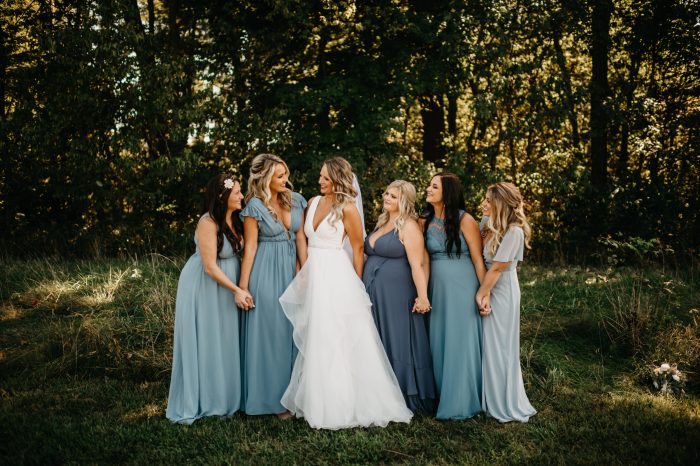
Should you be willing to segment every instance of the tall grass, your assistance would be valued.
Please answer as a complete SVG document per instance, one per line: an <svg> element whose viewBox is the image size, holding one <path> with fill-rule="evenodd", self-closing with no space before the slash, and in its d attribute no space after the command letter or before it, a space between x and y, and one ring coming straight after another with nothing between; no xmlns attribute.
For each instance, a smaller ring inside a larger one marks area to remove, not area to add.
<svg viewBox="0 0 700 466"><path fill-rule="evenodd" d="M5 351L2 371L40 366L46 376L67 373L107 374L138 379L157 379L170 370L175 291L177 284L177 274L182 264L182 259L175 260L156 255L151 255L144 259L92 261L78 261L65 264L48 260L7 263L2 272L2 319L7 321L8 331L0 341L13 349Z"/></svg>
<svg viewBox="0 0 700 466"><path fill-rule="evenodd" d="M275 418L238 415L226 420L204 419L189 427L174 425L164 419L171 361L175 290L184 259L153 255L125 260L60 261L49 259L24 262L8 260L0 262L0 427L0 464L133 463L340 464L396 463L411 464L505 464L509 463L618 464L662 463L687 464L697 459L700 436L700 400L698 396L698 359L700 355L698 281L692 271L682 273L653 269L597 269L527 266L520 271L522 293L521 358L527 393L539 413L527 424L500 424L482 415L462 422L441 422L419 415L408 425L391 425L385 429L353 429L336 432L311 430L302 419L284 423ZM649 365L672 361L691 376L683 398L656 396L649 380Z"/></svg>

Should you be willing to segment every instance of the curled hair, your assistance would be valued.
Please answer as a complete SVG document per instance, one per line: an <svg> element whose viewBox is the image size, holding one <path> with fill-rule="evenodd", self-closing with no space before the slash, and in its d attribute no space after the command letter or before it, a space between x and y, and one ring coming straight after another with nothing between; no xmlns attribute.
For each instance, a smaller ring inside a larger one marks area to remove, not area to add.
<svg viewBox="0 0 700 466"><path fill-rule="evenodd" d="M332 183L333 194L331 210L331 214L329 218L329 223L332 224L343 219L343 210L348 202L354 202L357 193L353 185L353 174L351 165L347 160L341 157L334 157L323 162Z"/></svg>
<svg viewBox="0 0 700 466"><path fill-rule="evenodd" d="M524 204L523 199L518 189L514 184L507 182L498 182L488 187L486 194L490 204L489 218L485 226L488 236L485 243L487 252L491 255L495 255L501 243L503 237L512 225L521 227L524 233L525 243L525 247L530 248L529 242L531 235L531 229L524 210Z"/></svg>
<svg viewBox="0 0 700 466"><path fill-rule="evenodd" d="M439 178L441 183L444 209L445 246L448 257L452 257L453 247L457 257L461 257L460 224L460 210L466 211L462 186L458 176L450 172L440 172L433 176ZM425 220L424 227L424 236L427 242L427 234L429 226L435 215L434 207L427 203L426 212L423 216Z"/></svg>
<svg viewBox="0 0 700 466"><path fill-rule="evenodd" d="M272 194L270 188L270 183L274 174L276 166L280 163L285 169L287 174L289 174L289 169L285 162L278 156L270 154L259 154L253 159L248 180L248 189L244 200L248 202L254 197L259 198L276 220L277 214L271 203L272 199ZM283 208L291 209L292 205L291 189L278 193L278 201Z"/></svg>
<svg viewBox="0 0 700 466"><path fill-rule="evenodd" d="M226 173L222 173L211 178L207 184L205 191L204 203L201 214L208 214L217 226L217 257L223 248L223 238L225 235L237 255L243 250L240 239L243 237L243 225L237 210L231 213L231 223L233 230L228 226L226 219L226 214L228 206L228 199L232 191L233 187L229 189L225 185L225 180L232 180L233 184L238 183L241 185L240 181L230 174Z"/></svg>
<svg viewBox="0 0 700 466"><path fill-rule="evenodd" d="M390 189L395 188L399 191L398 201L399 209L399 213L394 225L394 231L401 237L402 232L407 220L417 218L415 209L416 191L414 185L409 182L402 180L397 180L389 184L384 192L385 195ZM374 231L385 225L389 220L389 213L383 209L378 218Z"/></svg>

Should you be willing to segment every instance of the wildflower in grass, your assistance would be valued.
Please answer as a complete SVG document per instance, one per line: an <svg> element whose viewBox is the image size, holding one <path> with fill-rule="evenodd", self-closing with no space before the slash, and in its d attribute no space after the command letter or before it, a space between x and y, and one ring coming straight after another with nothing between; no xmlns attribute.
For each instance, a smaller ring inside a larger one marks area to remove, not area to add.
<svg viewBox="0 0 700 466"><path fill-rule="evenodd" d="M141 278L142 275L140 269L136 268L134 268L131 275L130 274L130 278L136 279Z"/></svg>
<svg viewBox="0 0 700 466"><path fill-rule="evenodd" d="M664 363L657 367L655 366L652 371L652 383L655 389L664 395L675 394L679 394L683 393L684 379L684 375L677 368L677 364Z"/></svg>

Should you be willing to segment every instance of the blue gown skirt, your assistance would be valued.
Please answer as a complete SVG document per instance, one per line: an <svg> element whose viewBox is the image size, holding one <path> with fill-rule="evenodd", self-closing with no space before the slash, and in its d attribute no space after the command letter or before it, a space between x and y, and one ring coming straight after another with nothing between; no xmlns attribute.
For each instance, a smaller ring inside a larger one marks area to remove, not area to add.
<svg viewBox="0 0 700 466"><path fill-rule="evenodd" d="M177 292L172 372L166 417L174 422L190 424L202 416L229 416L239 410L241 401L241 372L239 342L239 312L232 292L222 287L204 272L200 256L197 252L188 261L181 272ZM218 260L218 265L233 283L237 283L239 275L239 258L235 256Z"/></svg>
<svg viewBox="0 0 700 466"><path fill-rule="evenodd" d="M482 391L482 372L481 359L482 337L482 322L476 306L475 297L479 284L470 255L462 253L460 257L449 257L445 254L431 254L431 270L429 284L429 292L432 308L430 313L429 332L435 378L440 400L435 418L442 419L462 419L469 418L481 411Z"/></svg>

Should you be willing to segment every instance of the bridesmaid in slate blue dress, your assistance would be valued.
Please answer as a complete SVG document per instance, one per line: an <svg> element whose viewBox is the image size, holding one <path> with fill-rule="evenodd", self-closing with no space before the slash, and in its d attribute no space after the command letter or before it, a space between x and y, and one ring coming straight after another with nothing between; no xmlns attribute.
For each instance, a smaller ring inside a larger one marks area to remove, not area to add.
<svg viewBox="0 0 700 466"><path fill-rule="evenodd" d="M248 414L275 414L284 419L292 417L281 404L281 399L289 383L296 354L292 336L292 325L284 314L279 299L294 277L298 269L306 260L306 238L302 228L306 201L301 195L290 191L287 186L289 169L282 159L270 154L259 154L252 162L246 197L247 205L240 215L244 223L245 246L241 268L240 288L250 292L253 298L253 309L243 313L241 335L242 369L242 410Z"/></svg>
<svg viewBox="0 0 700 466"><path fill-rule="evenodd" d="M440 401L436 415L437 419L464 419L472 417L481 411L482 387L481 352L481 319L478 312L475 297L480 281L485 277L485 268L481 253L482 243L478 225L474 219L464 211L463 191L458 176L444 171L433 177L426 191L428 206L423 222L426 245L430 258L429 295L433 309L430 315L429 329L434 372Z"/></svg>
<svg viewBox="0 0 700 466"><path fill-rule="evenodd" d="M384 347L400 386L408 408L412 411L431 415L435 412L436 402L435 387L425 313L431 309L427 294L427 283L424 242L416 217L414 208L416 192L412 184L399 179L388 186L383 197L383 209L373 233L365 239L365 252L368 256L363 275L363 281L372 303L372 313Z"/></svg>
<svg viewBox="0 0 700 466"><path fill-rule="evenodd" d="M531 230L524 211L522 198L515 184L501 182L488 187L482 207L486 221L482 221L485 239L484 250L488 272L477 294L477 299L483 319L483 411L501 422L515 421L526 422L536 413L525 392L520 363L520 291L517 273L517 262L523 260L524 247L528 246Z"/></svg>
<svg viewBox="0 0 700 466"><path fill-rule="evenodd" d="M239 273L239 254L242 248L242 226L238 215L243 197L239 182L229 175L222 174L211 178L206 190L205 210L198 223L195 234L196 251L186 263L181 273L177 291L172 372L166 417L174 422L190 424L200 417L216 415L221 416L231 415L240 409L241 391L239 340L239 312L236 306L246 308L252 304L252 297L236 285Z"/></svg>

